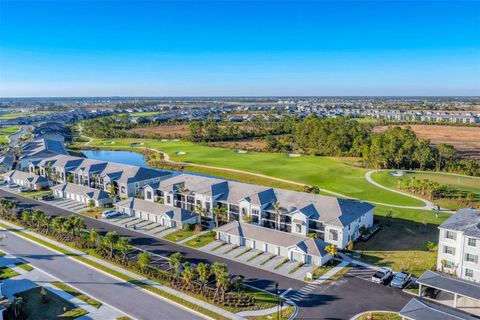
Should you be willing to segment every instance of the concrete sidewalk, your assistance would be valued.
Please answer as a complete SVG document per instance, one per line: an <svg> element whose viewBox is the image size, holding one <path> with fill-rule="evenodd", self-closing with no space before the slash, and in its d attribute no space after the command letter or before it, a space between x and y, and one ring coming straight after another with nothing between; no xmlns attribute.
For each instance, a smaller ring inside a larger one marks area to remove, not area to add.
<svg viewBox="0 0 480 320"><path fill-rule="evenodd" d="M210 310L227 318L236 320L243 319L242 317L201 300L190 296L184 293L162 285L132 272L110 263L108 261L93 257L80 251L38 234L19 227L7 221L2 220L0 221L13 229L16 229L49 243L80 256L93 262L104 266L112 270L134 279L140 281L158 289L192 303L196 305L203 306ZM184 306L180 304L162 297L158 296L159 299L166 299L171 303L179 306L185 308ZM94 269L94 267L87 265L91 268ZM152 292L148 291L148 293L153 294ZM108 274L112 277L116 276ZM50 248L49 248L49 250L55 250ZM145 290L142 287L141 290ZM125 280L119 279L123 281Z"/></svg>

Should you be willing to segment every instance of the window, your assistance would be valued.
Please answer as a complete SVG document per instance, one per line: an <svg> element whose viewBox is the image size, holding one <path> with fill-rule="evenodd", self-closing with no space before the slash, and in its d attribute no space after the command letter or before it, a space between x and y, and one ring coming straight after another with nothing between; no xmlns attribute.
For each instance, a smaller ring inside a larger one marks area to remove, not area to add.
<svg viewBox="0 0 480 320"><path fill-rule="evenodd" d="M455 248L453 247L448 246L444 246L444 248L443 252L447 254L455 255Z"/></svg>
<svg viewBox="0 0 480 320"><path fill-rule="evenodd" d="M467 253L465 255L465 261L475 263L479 262L478 261L478 256L473 254Z"/></svg>
<svg viewBox="0 0 480 320"><path fill-rule="evenodd" d="M259 215L259 210L257 209L252 209L252 214L255 215Z"/></svg>
<svg viewBox="0 0 480 320"><path fill-rule="evenodd" d="M146 194L147 199L152 199L152 195L151 191L147 191Z"/></svg>
<svg viewBox="0 0 480 320"><path fill-rule="evenodd" d="M456 268L455 267L455 264L451 261L446 260L445 263L445 268L452 269Z"/></svg>
<svg viewBox="0 0 480 320"><path fill-rule="evenodd" d="M476 247L476 239L474 238L468 238L468 246L475 247Z"/></svg>
<svg viewBox="0 0 480 320"><path fill-rule="evenodd" d="M456 233L451 231L446 230L444 236L447 240L448 239L456 240Z"/></svg>
<svg viewBox="0 0 480 320"><path fill-rule="evenodd" d="M474 274L473 270L471 269L466 268L465 271L465 277L473 278Z"/></svg>
<svg viewBox="0 0 480 320"><path fill-rule="evenodd" d="M135 188L139 188L139 183L137 183L139 182L135 183Z"/></svg>
<svg viewBox="0 0 480 320"><path fill-rule="evenodd" d="M301 224L295 224L295 230L297 233L301 233Z"/></svg>
<svg viewBox="0 0 480 320"><path fill-rule="evenodd" d="M121 193L125 193L125 186L121 186L121 190L120 188L121 192Z"/></svg>
<svg viewBox="0 0 480 320"><path fill-rule="evenodd" d="M336 230L332 230L332 228L329 232L329 236L330 240L337 241L338 239L338 231Z"/></svg>
<svg viewBox="0 0 480 320"><path fill-rule="evenodd" d="M171 197L169 196L167 196L167 203L171 203Z"/></svg>

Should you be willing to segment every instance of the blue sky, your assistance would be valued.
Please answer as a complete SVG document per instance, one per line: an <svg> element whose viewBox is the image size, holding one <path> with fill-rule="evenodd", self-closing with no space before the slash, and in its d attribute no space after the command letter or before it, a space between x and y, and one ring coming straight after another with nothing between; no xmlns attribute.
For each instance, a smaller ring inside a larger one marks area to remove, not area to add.
<svg viewBox="0 0 480 320"><path fill-rule="evenodd" d="M480 95L480 1L307 1L146 1L10 1L0 0L0 96L178 96L273 95Z"/></svg>

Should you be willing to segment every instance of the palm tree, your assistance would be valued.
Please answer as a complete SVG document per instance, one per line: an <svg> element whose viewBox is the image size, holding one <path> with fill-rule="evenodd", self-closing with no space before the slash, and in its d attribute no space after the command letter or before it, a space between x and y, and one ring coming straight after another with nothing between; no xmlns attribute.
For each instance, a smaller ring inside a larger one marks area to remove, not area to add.
<svg viewBox="0 0 480 320"><path fill-rule="evenodd" d="M58 216L54 218L52 222L53 231L56 233L62 234L64 231L64 227L65 223L67 220L67 218L63 216Z"/></svg>
<svg viewBox="0 0 480 320"><path fill-rule="evenodd" d="M204 291L205 286L212 273L211 269L209 264L205 263L199 263L196 268L196 270L199 279L202 284L202 291Z"/></svg>
<svg viewBox="0 0 480 320"><path fill-rule="evenodd" d="M227 214L227 211L225 207L217 207L219 206L215 207L214 206L213 210L215 221L216 227L218 228L220 219L221 220L224 220Z"/></svg>
<svg viewBox="0 0 480 320"><path fill-rule="evenodd" d="M104 241L105 245L109 250L109 257L112 258L114 257L114 252L115 246L119 239L119 235L114 231L109 231L103 238L103 243Z"/></svg>
<svg viewBox="0 0 480 320"><path fill-rule="evenodd" d="M190 290L190 288L192 283L195 279L197 275L196 272L196 270L191 266L189 262L185 262L183 265L183 269L182 278L185 283Z"/></svg>
<svg viewBox="0 0 480 320"><path fill-rule="evenodd" d="M131 250L131 246L130 244L131 240L128 238L124 237L120 237L117 243L117 248L120 252L122 255L122 260L125 261L126 261L128 252Z"/></svg>
<svg viewBox="0 0 480 320"><path fill-rule="evenodd" d="M13 307L14 313L16 318L18 318L20 309L24 302L22 297L15 297L11 304L12 309Z"/></svg>
<svg viewBox="0 0 480 320"><path fill-rule="evenodd" d="M145 252L140 253L137 257L137 262L141 270L144 271L147 269L151 262L151 255L150 253L145 251Z"/></svg>
<svg viewBox="0 0 480 320"><path fill-rule="evenodd" d="M36 230L37 229L40 229L41 221L42 221L44 216L46 214L39 210L34 210L32 213L32 221L35 225Z"/></svg>
<svg viewBox="0 0 480 320"><path fill-rule="evenodd" d="M281 209L279 201L272 200L272 205L274 209L275 213L275 215L276 229L279 230L280 228L280 221L282 213L281 214Z"/></svg>
<svg viewBox="0 0 480 320"><path fill-rule="evenodd" d="M72 227L73 234L74 238L75 236L80 234L80 232L86 228L86 225L83 219L75 215L71 215L68 219Z"/></svg>
<svg viewBox="0 0 480 320"><path fill-rule="evenodd" d="M28 227L29 227L32 221L32 214L28 211L23 211L21 215L21 221Z"/></svg>
<svg viewBox="0 0 480 320"><path fill-rule="evenodd" d="M222 273L228 272L228 269L226 264L224 263L214 262L212 266L211 267L211 272L217 277Z"/></svg>
<svg viewBox="0 0 480 320"><path fill-rule="evenodd" d="M219 291L220 291L221 295L221 301L223 302L225 299L225 294L230 284L230 274L229 276L228 272L221 272L216 278L216 286Z"/></svg>
<svg viewBox="0 0 480 320"><path fill-rule="evenodd" d="M180 266L182 263L184 259L183 255L181 253L177 252L176 252L169 257L169 265L173 270L174 268L174 273L176 277L179 275L180 271Z"/></svg>
<svg viewBox="0 0 480 320"><path fill-rule="evenodd" d="M204 208L200 205L196 205L195 208L195 212L199 214L200 216L204 218L207 217L207 212L205 208Z"/></svg>
<svg viewBox="0 0 480 320"><path fill-rule="evenodd" d="M91 229L89 233L89 240L91 244L94 248L98 248L98 247L100 243L100 236L98 232L94 229Z"/></svg>

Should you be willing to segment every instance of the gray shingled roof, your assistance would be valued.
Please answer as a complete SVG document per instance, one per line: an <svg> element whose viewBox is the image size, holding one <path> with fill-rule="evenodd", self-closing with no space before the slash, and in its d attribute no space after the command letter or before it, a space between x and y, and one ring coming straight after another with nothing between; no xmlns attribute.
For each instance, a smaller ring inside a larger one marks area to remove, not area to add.
<svg viewBox="0 0 480 320"><path fill-rule="evenodd" d="M40 176L27 172L25 172L17 170L14 170L4 174L4 177L7 178L14 179L27 180L32 183L36 183L47 182L48 180L44 177Z"/></svg>
<svg viewBox="0 0 480 320"><path fill-rule="evenodd" d="M454 293L480 301L480 285L476 284L472 282L455 277L445 275L441 274L428 270L427 269L418 280L417 278L417 283L430 287Z"/></svg>
<svg viewBox="0 0 480 320"><path fill-rule="evenodd" d="M440 228L446 228L444 229L454 230L462 232L467 236L471 237L480 238L480 210L474 209L465 208L457 211L456 214L452 215L450 218L440 225Z"/></svg>
<svg viewBox="0 0 480 320"><path fill-rule="evenodd" d="M284 232L247 223L243 223L238 221L233 221L218 228L217 229L218 232L223 232L227 234L233 235L277 245L286 248L296 246L305 253L316 256L324 256L326 253L324 247L329 244L318 239L313 239L289 233Z"/></svg>
<svg viewBox="0 0 480 320"><path fill-rule="evenodd" d="M57 154L68 154L64 147L63 143L59 141L55 140L43 139L38 139L30 142L21 149L21 154L20 158L30 157L42 153L50 154L53 156Z"/></svg>
<svg viewBox="0 0 480 320"><path fill-rule="evenodd" d="M132 197L114 204L115 206L128 208L156 215L165 215L170 219L178 222L182 222L195 216L197 216L197 214L185 209L173 207L149 201Z"/></svg>
<svg viewBox="0 0 480 320"><path fill-rule="evenodd" d="M15 158L13 154L6 154L2 156L0 156L0 166L4 166L6 170L10 170L12 167L15 160Z"/></svg>
<svg viewBox="0 0 480 320"><path fill-rule="evenodd" d="M55 190L60 190L65 192L69 192L75 194L82 195L94 200L100 200L109 198L109 193L103 190L93 188L86 186L76 184L72 183L63 183L54 186L50 189Z"/></svg>
<svg viewBox="0 0 480 320"><path fill-rule="evenodd" d="M408 319L419 320L473 320L478 318L472 316L455 309L428 301L421 299L416 298L412 298L402 309L400 312L400 315Z"/></svg>

